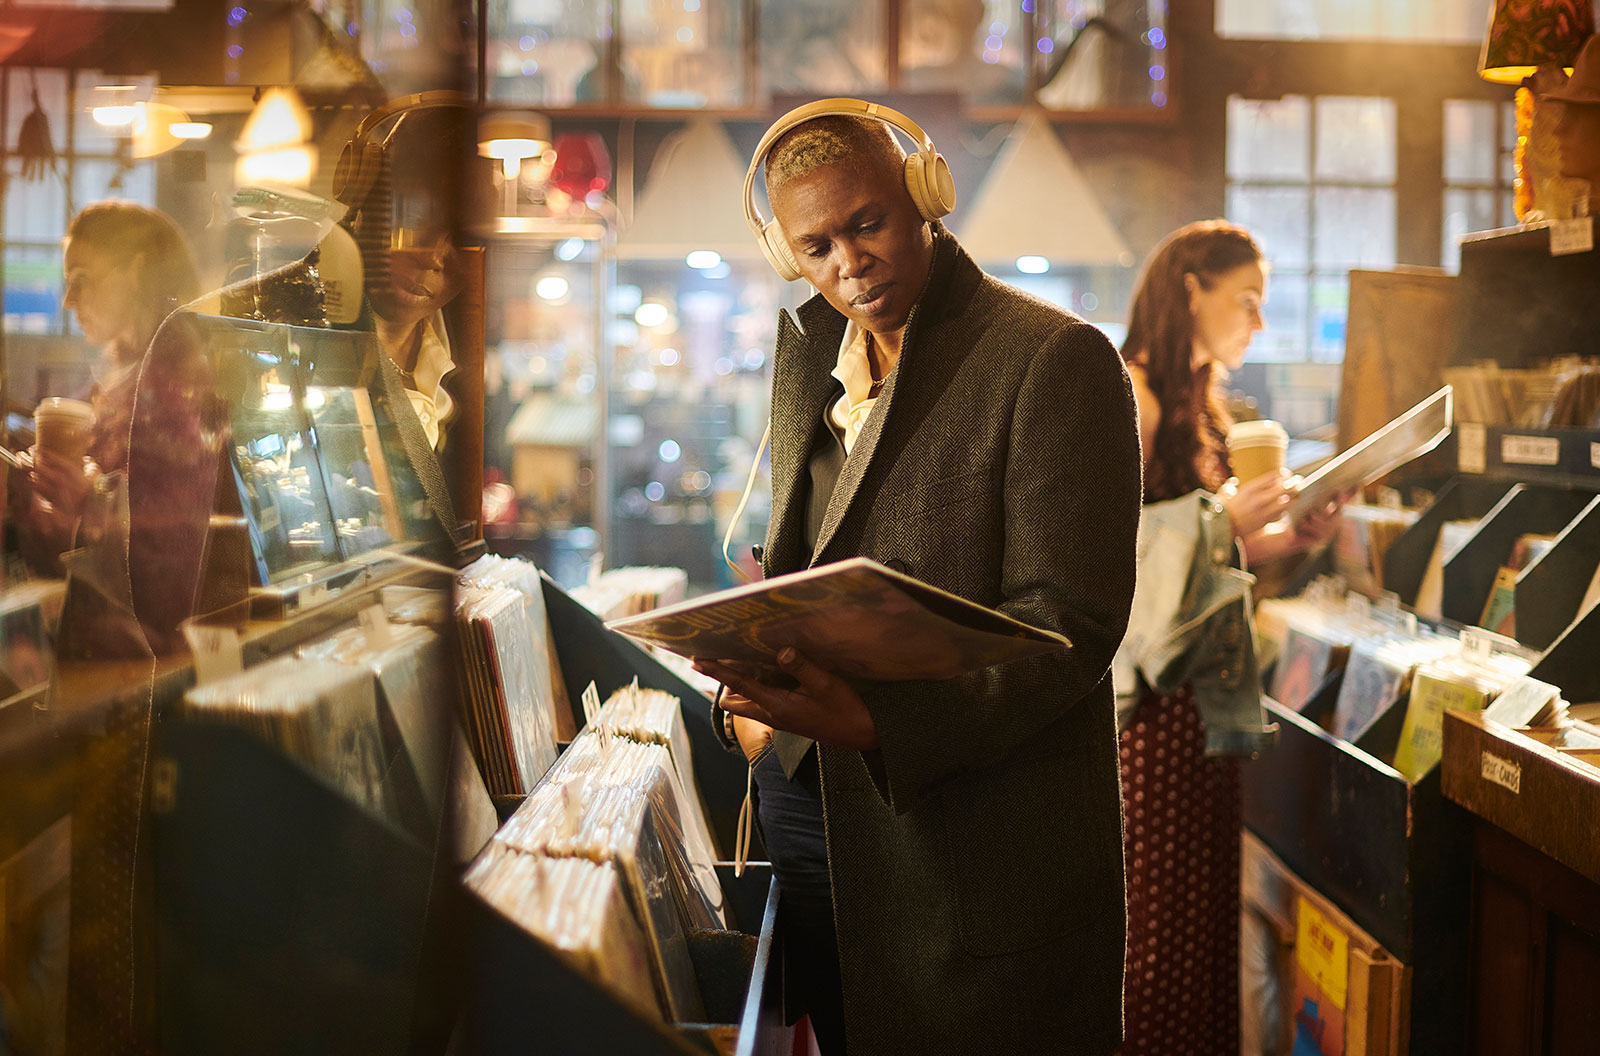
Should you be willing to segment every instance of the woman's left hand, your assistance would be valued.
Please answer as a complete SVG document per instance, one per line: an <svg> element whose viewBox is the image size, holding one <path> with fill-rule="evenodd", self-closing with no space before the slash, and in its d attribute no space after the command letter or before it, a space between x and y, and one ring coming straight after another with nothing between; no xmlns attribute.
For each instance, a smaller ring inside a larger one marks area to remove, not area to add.
<svg viewBox="0 0 1600 1056"><path fill-rule="evenodd" d="M1296 549L1305 551L1317 548L1329 542L1336 534L1341 521L1342 510L1348 496L1343 495L1305 514L1293 524L1293 532Z"/></svg>
<svg viewBox="0 0 1600 1056"><path fill-rule="evenodd" d="M95 481L101 474L98 466L86 458L76 461L64 457L50 450L35 446L31 451L34 466L31 477L31 482L36 495L46 500L62 515L75 519L82 515Z"/></svg>
<svg viewBox="0 0 1600 1056"><path fill-rule="evenodd" d="M844 679L816 665L790 647L779 653L779 667L800 684L792 689L777 688L737 672L726 664L711 660L695 660L694 668L726 685L733 693L724 697L722 705L726 711L830 745L865 751L879 747L875 724L859 694Z"/></svg>

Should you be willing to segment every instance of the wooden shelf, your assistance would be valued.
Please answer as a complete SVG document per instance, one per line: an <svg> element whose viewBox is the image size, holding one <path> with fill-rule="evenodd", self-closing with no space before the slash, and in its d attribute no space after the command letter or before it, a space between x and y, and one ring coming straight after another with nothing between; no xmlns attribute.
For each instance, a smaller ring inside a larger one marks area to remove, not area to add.
<svg viewBox="0 0 1600 1056"><path fill-rule="evenodd" d="M1600 770L1580 755L1484 718L1481 713L1446 711L1443 732L1442 784L1445 795L1474 813L1592 881L1600 884L1600 842L1594 839L1594 819L1600 816Z"/></svg>

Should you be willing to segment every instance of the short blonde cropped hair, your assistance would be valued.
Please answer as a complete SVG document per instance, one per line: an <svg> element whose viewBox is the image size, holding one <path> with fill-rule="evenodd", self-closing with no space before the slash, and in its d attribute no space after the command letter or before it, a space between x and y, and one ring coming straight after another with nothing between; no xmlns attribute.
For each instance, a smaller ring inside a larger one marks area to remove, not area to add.
<svg viewBox="0 0 1600 1056"><path fill-rule="evenodd" d="M826 165L841 165L860 175L892 170L898 175L907 155L888 125L875 118L851 115L828 115L807 121L784 134L772 147L765 160L764 171L769 198L791 181Z"/></svg>

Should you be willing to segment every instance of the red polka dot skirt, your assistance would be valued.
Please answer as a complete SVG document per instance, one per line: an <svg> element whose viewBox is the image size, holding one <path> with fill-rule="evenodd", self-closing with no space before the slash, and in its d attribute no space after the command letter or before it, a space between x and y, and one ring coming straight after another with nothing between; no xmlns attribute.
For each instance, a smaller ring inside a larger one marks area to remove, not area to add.
<svg viewBox="0 0 1600 1056"><path fill-rule="evenodd" d="M1186 692L1170 697L1146 696L1120 738L1129 919L1124 1003L1125 1039L1121 1054L1237 1055L1239 1048L1238 980L1240 812L1237 761L1205 757L1203 728L1191 696Z"/></svg>

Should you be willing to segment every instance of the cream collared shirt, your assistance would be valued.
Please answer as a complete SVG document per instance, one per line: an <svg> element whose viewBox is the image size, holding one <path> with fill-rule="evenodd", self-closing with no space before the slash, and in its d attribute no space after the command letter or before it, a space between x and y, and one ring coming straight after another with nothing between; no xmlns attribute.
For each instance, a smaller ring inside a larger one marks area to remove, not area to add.
<svg viewBox="0 0 1600 1056"><path fill-rule="evenodd" d="M431 446L437 448L439 444L441 428L453 414L453 401L440 384L455 368L449 349L441 316L437 315L424 323L416 365L410 375L415 387L408 387L406 391Z"/></svg>
<svg viewBox="0 0 1600 1056"><path fill-rule="evenodd" d="M868 355L869 333L851 321L847 326L841 344L837 363L831 374L844 387L844 392L829 410L831 423L842 431L845 450L848 455L879 398L870 395L873 380Z"/></svg>

